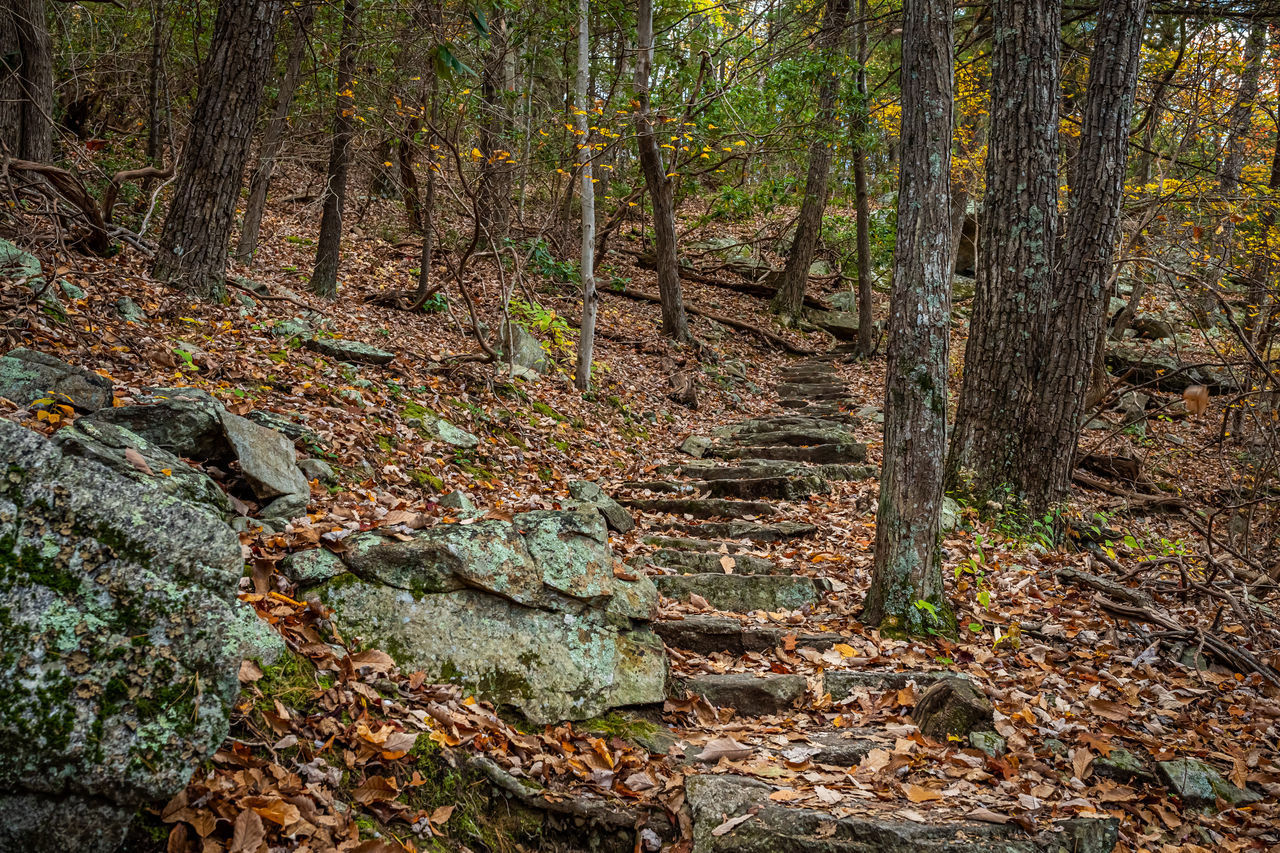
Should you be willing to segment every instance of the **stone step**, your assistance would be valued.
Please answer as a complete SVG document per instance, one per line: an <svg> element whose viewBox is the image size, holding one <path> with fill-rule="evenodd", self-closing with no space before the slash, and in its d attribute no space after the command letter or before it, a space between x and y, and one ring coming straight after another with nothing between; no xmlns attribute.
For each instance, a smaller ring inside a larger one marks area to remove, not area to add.
<svg viewBox="0 0 1280 853"><path fill-rule="evenodd" d="M841 428L847 425L858 423L856 415L846 414L836 418L825 418L802 414L780 414L765 418L757 418L741 422L725 429L723 434L728 435L750 433L770 432L781 429L804 428Z"/></svg>
<svg viewBox="0 0 1280 853"><path fill-rule="evenodd" d="M761 676L751 673L730 673L701 675L675 680L679 698L686 691L703 696L715 706L734 709L740 716L761 716L782 714L803 698L807 690L807 682L804 676L772 674Z"/></svg>
<svg viewBox="0 0 1280 853"><path fill-rule="evenodd" d="M842 412L837 404L831 401L818 401L797 397L783 397L778 399L778 405L784 409L802 412L806 414L824 417L831 417Z"/></svg>
<svg viewBox="0 0 1280 853"><path fill-rule="evenodd" d="M827 401L842 400L849 397L849 389L842 385L805 385L785 384L777 386L776 391L780 397L785 397L789 399L806 399L816 401Z"/></svg>
<svg viewBox="0 0 1280 853"><path fill-rule="evenodd" d="M757 610L773 611L798 609L819 602L818 586L813 579L799 576L761 575L732 575L708 573L680 575L659 575L652 578L660 593L666 597L688 602L693 594L701 596L713 608L727 612L748 613Z"/></svg>
<svg viewBox="0 0 1280 853"><path fill-rule="evenodd" d="M653 629L669 647L705 655L720 652L739 655L749 652L769 651L782 645L786 636L794 632L776 626L744 624L737 619L723 616L697 615L678 619L661 620L652 624ZM833 633L808 633L796 632L796 647L823 650L843 641L841 635Z"/></svg>
<svg viewBox="0 0 1280 853"><path fill-rule="evenodd" d="M897 853L1100 853L1110 853L1117 843L1119 822L1112 818L1076 818L1057 821L1051 830L1032 836L1013 823L1002 825L972 821L952 821L929 823L890 818L837 817L825 810L782 806L769 798L776 789L763 781L740 776L699 773L686 779L686 796L694 828L693 853ZM752 815L727 831L720 829L730 818Z"/></svg>
<svg viewBox="0 0 1280 853"><path fill-rule="evenodd" d="M743 540L765 543L773 543L812 536L818 529L816 525L804 522L795 522L787 521L772 523L760 523L738 520L726 522L706 522L694 525L683 525L683 530L696 536L712 539Z"/></svg>
<svg viewBox="0 0 1280 853"><path fill-rule="evenodd" d="M879 472L872 466L834 463L814 465L783 460L767 460L745 459L733 464L727 464L708 461L672 466L663 466L664 472L705 480L738 479L745 480L772 477L813 475L828 481L855 481L877 476Z"/></svg>
<svg viewBox="0 0 1280 853"><path fill-rule="evenodd" d="M865 461L867 448L865 444L858 442L837 444L822 444L810 446L771 445L736 446L713 448L709 453L719 458L739 460L752 459L793 461L819 464L842 463L856 463Z"/></svg>
<svg viewBox="0 0 1280 853"><path fill-rule="evenodd" d="M733 435L731 442L737 445L786 446L802 447L832 444L858 443L858 436L845 426L834 425L807 428L786 428Z"/></svg>
<svg viewBox="0 0 1280 853"><path fill-rule="evenodd" d="M732 554L753 550L755 546L747 546L734 541L701 539L697 538L659 535L647 535L641 537L641 543L659 548L708 553L712 552Z"/></svg>
<svg viewBox="0 0 1280 853"><path fill-rule="evenodd" d="M824 690L831 695L833 701L840 701L861 690L880 692L903 689L910 683L915 683L922 691L945 679L969 680L967 675L944 670L928 671L904 671L898 672L870 670L827 670L823 677Z"/></svg>
<svg viewBox="0 0 1280 853"><path fill-rule="evenodd" d="M733 555L710 552L695 552L671 549L661 549L638 559L684 574L718 573L744 575L772 575L789 573L769 559L745 554ZM732 561L731 572L725 571L724 559Z"/></svg>
<svg viewBox="0 0 1280 853"><path fill-rule="evenodd" d="M661 494L701 495L709 497L747 500L774 499L786 501L802 500L814 494L825 494L831 491L827 481L815 473L797 476L763 476L752 478L724 478L705 481L629 481L621 484L621 488L633 491L645 491Z"/></svg>
<svg viewBox="0 0 1280 853"><path fill-rule="evenodd" d="M774 505L759 501L738 501L721 499L691 498L622 498L618 500L623 505L645 512L692 516L696 518L717 518L740 519L776 515L778 511Z"/></svg>

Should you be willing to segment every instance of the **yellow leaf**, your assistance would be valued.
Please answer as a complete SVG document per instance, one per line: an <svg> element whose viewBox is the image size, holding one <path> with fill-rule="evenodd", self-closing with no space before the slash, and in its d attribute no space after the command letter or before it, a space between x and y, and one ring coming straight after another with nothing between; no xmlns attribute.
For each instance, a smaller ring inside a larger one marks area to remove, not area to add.
<svg viewBox="0 0 1280 853"><path fill-rule="evenodd" d="M840 643L833 646L834 650L838 652L842 657L849 658L857 655L857 651L852 647L847 644Z"/></svg>

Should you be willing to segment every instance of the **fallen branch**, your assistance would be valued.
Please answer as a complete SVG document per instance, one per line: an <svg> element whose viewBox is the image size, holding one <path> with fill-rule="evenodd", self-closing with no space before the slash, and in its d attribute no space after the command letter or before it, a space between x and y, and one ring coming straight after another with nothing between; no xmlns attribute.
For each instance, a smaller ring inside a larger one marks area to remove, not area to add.
<svg viewBox="0 0 1280 853"><path fill-rule="evenodd" d="M754 325L719 314L714 313L686 304L685 311L689 314L706 318L730 327L754 334L792 354L808 356L816 355L817 351L796 346L781 336ZM661 299L658 295L627 288L622 290L604 289L600 293L620 295L638 301L644 301L661 305Z"/></svg>
<svg viewBox="0 0 1280 853"><path fill-rule="evenodd" d="M1170 495L1141 493L1120 487L1100 478L1095 477L1077 469L1072 473L1072 481L1079 485L1118 496L1124 498L1133 509L1184 509L1187 505L1183 498Z"/></svg>
<svg viewBox="0 0 1280 853"><path fill-rule="evenodd" d="M679 273L681 278L691 281L766 299L771 299L776 295L777 287L761 280L743 282L739 283L716 278L702 271L681 266ZM623 249L624 253L633 255L642 269L656 269L656 261L654 257L632 249ZM806 292L804 302L805 306L813 309L828 311L833 310L831 306ZM770 269L765 275L773 274L779 278L783 271ZM826 281L834 277L810 277L815 280Z"/></svg>

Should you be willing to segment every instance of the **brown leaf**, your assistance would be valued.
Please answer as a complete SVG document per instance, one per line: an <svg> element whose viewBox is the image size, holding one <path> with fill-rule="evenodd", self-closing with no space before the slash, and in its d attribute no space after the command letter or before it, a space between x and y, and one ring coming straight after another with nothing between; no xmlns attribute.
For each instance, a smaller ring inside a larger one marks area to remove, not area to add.
<svg viewBox="0 0 1280 853"><path fill-rule="evenodd" d="M394 779L389 777L371 776L361 785L354 790L353 795L358 802L364 805L368 805L375 802L382 802L394 800L398 797L399 791Z"/></svg>
<svg viewBox="0 0 1280 853"><path fill-rule="evenodd" d="M429 818L430 823L437 825L442 825L448 822L456 806L451 804L438 807L431 814Z"/></svg>
<svg viewBox="0 0 1280 853"><path fill-rule="evenodd" d="M240 664L238 675L239 681L243 683L252 683L257 681L264 677L264 674L257 664L253 660L245 659Z"/></svg>
<svg viewBox="0 0 1280 853"><path fill-rule="evenodd" d="M980 807L966 814L967 818L983 822L1003 825L1009 823L1012 819L1008 816L999 813L986 808Z"/></svg>
<svg viewBox="0 0 1280 853"><path fill-rule="evenodd" d="M1091 766L1095 757L1090 751L1084 748L1079 748L1073 751L1071 759L1075 778L1085 782L1092 773Z"/></svg>
<svg viewBox="0 0 1280 853"><path fill-rule="evenodd" d="M914 803L921 803L938 800L943 798L942 792L914 784L904 784L903 789L909 800Z"/></svg>
<svg viewBox="0 0 1280 853"><path fill-rule="evenodd" d="M147 462L138 451L133 448L126 448L124 454L125 459L137 470L142 473L149 475L155 475Z"/></svg>
<svg viewBox="0 0 1280 853"><path fill-rule="evenodd" d="M750 813L728 819L718 826L712 829L711 834L716 837L720 837L725 835L741 824L755 816Z"/></svg>
<svg viewBox="0 0 1280 853"><path fill-rule="evenodd" d="M725 555L720 558L719 562L725 574L732 574L736 566L736 561L733 557Z"/></svg>
<svg viewBox="0 0 1280 853"><path fill-rule="evenodd" d="M728 758L732 760L741 760L750 756L755 751L752 747L744 745L731 738L726 737L714 739L707 743L703 750L696 758L700 761L710 763L715 762L722 758Z"/></svg>
<svg viewBox="0 0 1280 853"><path fill-rule="evenodd" d="M696 609L701 610L707 610L711 609L711 606L705 598L696 593L691 593L690 598L690 605Z"/></svg>
<svg viewBox="0 0 1280 853"><path fill-rule="evenodd" d="M246 809L240 813L235 822L229 853L255 853L265 842L265 830L261 817L253 809Z"/></svg>

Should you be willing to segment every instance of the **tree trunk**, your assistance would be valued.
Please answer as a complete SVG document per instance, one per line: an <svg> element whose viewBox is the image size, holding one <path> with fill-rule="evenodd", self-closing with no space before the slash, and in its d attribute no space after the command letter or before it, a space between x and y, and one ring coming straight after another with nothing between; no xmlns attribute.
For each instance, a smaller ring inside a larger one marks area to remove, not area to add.
<svg viewBox="0 0 1280 853"><path fill-rule="evenodd" d="M1141 47L1147 0L1101 0L1098 16L1077 165L1071 182L1063 260L1055 284L1055 298L1047 317L1047 329L1039 345L1038 378L1023 445L1023 457L1031 464L1024 485L1029 506L1038 513L1056 508L1068 497L1081 416L1100 341L1105 305L1119 236L1129 134L1134 97L1141 64Z"/></svg>
<svg viewBox="0 0 1280 853"><path fill-rule="evenodd" d="M307 34L314 16L314 6L309 1L297 8L293 15L293 31L286 62L286 73L280 85L273 114L260 142L257 164L250 181L249 194L235 258L246 265L251 262L259 241L261 222L276 161L282 148L289 115L298 84L307 42Z"/></svg>
<svg viewBox="0 0 1280 853"><path fill-rule="evenodd" d="M663 334L675 340L685 342L692 340L684 307L678 265L674 209L674 189L665 169L650 110L650 74L653 52L653 15L652 0L639 0L637 15L637 58L635 72L635 88L639 107L636 111L637 140L639 159L652 204L659 293L661 298L662 328Z"/></svg>
<svg viewBox="0 0 1280 853"><path fill-rule="evenodd" d="M52 42L48 28L45 0L6 0L0 8L0 143L6 152L19 159L46 163L52 160L54 85Z"/></svg>
<svg viewBox="0 0 1280 853"><path fill-rule="evenodd" d="M836 119L835 107L841 78L832 69L837 63L849 10L849 0L827 0L823 27L817 40L821 78L817 113L811 127L814 135L809 150L809 160L804 197L798 218L796 232L784 270L782 282L773 301L773 310L789 318L798 319L802 313L804 296L814 252L820 235L827 194L830 168L833 157L832 136Z"/></svg>
<svg viewBox="0 0 1280 853"><path fill-rule="evenodd" d="M977 264L977 281L962 383L948 462L949 483L972 494L977 501L1021 499L1041 460L1027 460L1020 450L1035 392L1035 353L1049 303L1057 241L1058 209L1058 135L1060 0L994 0L992 7L991 106L982 251Z"/></svg>
<svg viewBox="0 0 1280 853"><path fill-rule="evenodd" d="M589 0L578 0L578 63L576 85L576 121L578 133L581 170L581 249L580 268L583 296L583 307L574 386L583 392L590 389L595 329L599 300L594 278L595 196L592 172L593 151L590 132L590 118L592 102L588 88L590 60Z"/></svg>
<svg viewBox="0 0 1280 853"><path fill-rule="evenodd" d="M317 295L332 297L337 293L346 188L350 159L350 147L354 136L355 116L355 100L352 92L357 56L356 31L358 26L359 0L343 0L343 18L337 74L332 143L323 200L323 210L316 259L309 287Z"/></svg>
<svg viewBox="0 0 1280 853"><path fill-rule="evenodd" d="M861 619L888 634L954 633L955 620L944 594L939 541L946 428L951 249L949 195L953 89L952 0L905 0L903 5L901 166L899 177L899 217L891 302L885 406L884 453L876 527L873 576Z"/></svg>
<svg viewBox="0 0 1280 853"><path fill-rule="evenodd" d="M482 92L487 114L482 126L479 148L484 158L479 189L479 210L486 241L495 247L502 244L509 232L512 209L512 162L510 130L511 121L507 93L514 88L514 68L507 17L510 13L495 5L490 22L490 51L485 63L482 76Z"/></svg>
<svg viewBox="0 0 1280 853"><path fill-rule="evenodd" d="M274 36L281 12L280 0L221 0L208 53L173 196L154 263L153 274L158 279L180 283L185 289L203 297L223 298L226 257L238 198L266 78L270 71Z"/></svg>
<svg viewBox="0 0 1280 853"><path fill-rule="evenodd" d="M870 244L870 208L866 168L869 101L866 70L869 54L867 35L867 0L860 0L857 25L858 67L856 82L858 97L852 125L854 140L852 149L857 217L856 229L857 257L858 353L865 358L870 357L875 347L873 333L874 328Z"/></svg>
<svg viewBox="0 0 1280 853"><path fill-rule="evenodd" d="M165 122L164 96L166 89L164 65L169 46L168 29L164 3L154 0L151 4L152 26L152 37L148 84L148 133L146 147L146 156L149 163L158 166L163 164L164 154Z"/></svg>

